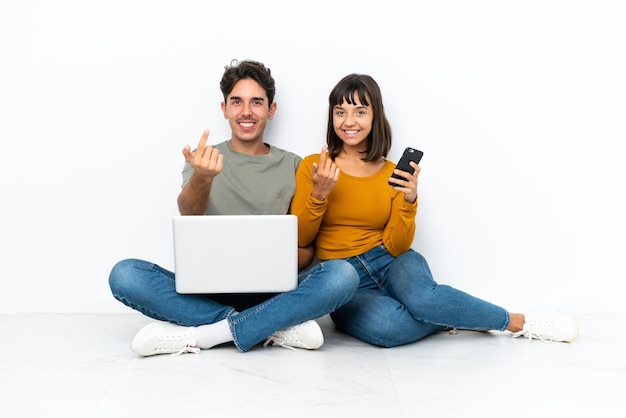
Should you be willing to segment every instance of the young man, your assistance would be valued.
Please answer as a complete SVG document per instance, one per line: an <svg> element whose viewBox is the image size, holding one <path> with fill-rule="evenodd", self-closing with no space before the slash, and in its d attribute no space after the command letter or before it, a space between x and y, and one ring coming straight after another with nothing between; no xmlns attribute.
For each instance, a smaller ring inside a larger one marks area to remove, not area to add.
<svg viewBox="0 0 626 418"><path fill-rule="evenodd" d="M290 347L317 349L323 344L323 335L315 319L330 313L350 300L357 288L359 281L355 269L346 261L331 261L318 264L299 277L299 286L293 291L261 298L250 295L182 295L175 291L175 274L150 262L128 258L117 263L110 273L109 282L114 297L128 306L158 321L141 328L130 347L138 355L193 353L232 341L240 352L244 352L261 342ZM209 132L205 130L194 152L188 145L182 150L186 161L183 171L183 186L178 198L179 211L183 215L258 214L287 214L295 188L295 172L302 158L264 142L264 133L267 123L273 119L277 106L274 101L275 83L270 71L261 63L253 61L233 61L225 70L219 86L225 98L220 107L231 128L231 138L216 145L207 145ZM307 267L313 257L313 247L299 249L299 268Z"/></svg>

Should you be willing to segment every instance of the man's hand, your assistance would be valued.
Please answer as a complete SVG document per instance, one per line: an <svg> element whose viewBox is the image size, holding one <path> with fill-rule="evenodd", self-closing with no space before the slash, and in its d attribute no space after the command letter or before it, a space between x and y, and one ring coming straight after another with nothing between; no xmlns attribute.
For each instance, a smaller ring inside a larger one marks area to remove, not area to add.
<svg viewBox="0 0 626 418"><path fill-rule="evenodd" d="M321 151L319 163L313 163L312 179L313 183L313 189L310 195L319 200L325 200L328 196L336 184L339 178L340 170L332 160L327 157L327 150L324 146Z"/></svg>
<svg viewBox="0 0 626 418"><path fill-rule="evenodd" d="M202 215L207 207L213 178L219 174L223 167L223 156L218 149L206 145L209 134L209 130L205 130L202 135L195 152L191 152L189 144L182 151L186 161L193 167L194 171L192 175L179 195L177 200L179 211L181 215Z"/></svg>
<svg viewBox="0 0 626 418"><path fill-rule="evenodd" d="M182 151L185 159L194 169L194 174L202 178L206 181L210 181L217 175L220 173L223 167L223 156L218 149L206 145L209 134L209 130L205 130L202 135L195 152L192 152L190 147L188 144Z"/></svg>

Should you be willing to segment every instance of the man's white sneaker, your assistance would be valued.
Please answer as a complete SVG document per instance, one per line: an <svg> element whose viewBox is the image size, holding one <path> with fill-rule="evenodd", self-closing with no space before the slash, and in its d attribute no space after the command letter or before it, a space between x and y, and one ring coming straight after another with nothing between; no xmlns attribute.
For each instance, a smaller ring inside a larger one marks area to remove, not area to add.
<svg viewBox="0 0 626 418"><path fill-rule="evenodd" d="M164 322L155 322L145 326L139 331L133 340L131 345L131 349L135 354L143 356L148 356L160 354L167 354L178 355L184 353L199 353L200 349L196 347L196 338L194 328L181 326L175 324Z"/></svg>
<svg viewBox="0 0 626 418"><path fill-rule="evenodd" d="M303 323L274 332L264 343L264 347L275 345L292 349L299 348L309 349L312 350L317 349L323 345L324 339L322 331L317 322L313 320L310 320Z"/></svg>
<svg viewBox="0 0 626 418"><path fill-rule="evenodd" d="M578 325L576 320L572 315L562 312L548 312L544 313L530 313L525 315L525 323L522 330L512 334L512 337L524 337L530 340L537 339L548 342L554 341L563 342L571 342L577 339L579 334Z"/></svg>

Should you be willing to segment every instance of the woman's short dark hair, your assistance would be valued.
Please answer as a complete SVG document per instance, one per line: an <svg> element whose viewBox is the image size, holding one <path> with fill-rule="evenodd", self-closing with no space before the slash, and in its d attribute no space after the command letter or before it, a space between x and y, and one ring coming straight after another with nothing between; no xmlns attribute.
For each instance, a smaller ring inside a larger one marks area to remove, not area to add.
<svg viewBox="0 0 626 418"><path fill-rule="evenodd" d="M265 65L257 61L247 60L240 61L236 60L232 60L230 64L224 67L226 68L220 83L220 87L226 103L228 96L232 91L236 83L243 79L250 79L254 80L264 88L269 101L268 106L272 104L274 99L276 90L275 85L275 81L271 75L270 69L265 67Z"/></svg>
<svg viewBox="0 0 626 418"><path fill-rule="evenodd" d="M349 104L355 104L355 97L365 106L370 106L373 112L372 130L368 139L368 146L362 159L366 161L375 161L388 155L392 142L391 127L385 115L381 91L377 83L371 76L362 74L350 74L341 79L329 94L329 103L327 133L327 144L329 151L329 155L333 160L341 153L343 142L335 132L333 122L334 106L342 105L344 101Z"/></svg>

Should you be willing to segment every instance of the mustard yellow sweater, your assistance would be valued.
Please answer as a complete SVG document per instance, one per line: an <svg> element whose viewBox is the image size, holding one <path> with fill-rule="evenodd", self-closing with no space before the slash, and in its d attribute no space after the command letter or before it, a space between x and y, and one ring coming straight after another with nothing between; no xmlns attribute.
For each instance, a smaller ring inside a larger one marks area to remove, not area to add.
<svg viewBox="0 0 626 418"><path fill-rule="evenodd" d="M395 191L387 183L396 165L388 161L378 173L368 177L354 177L342 172L336 186L325 201L317 200L310 195L313 188L312 173L313 162L319 162L319 153L307 157L302 161L296 173L296 189L291 208L291 213L297 215L299 230L299 246L305 246L315 241L317 256L322 260L345 258L364 253L382 243L392 255L396 256L410 249L414 238L417 201L411 205L404 200L404 194Z"/></svg>

